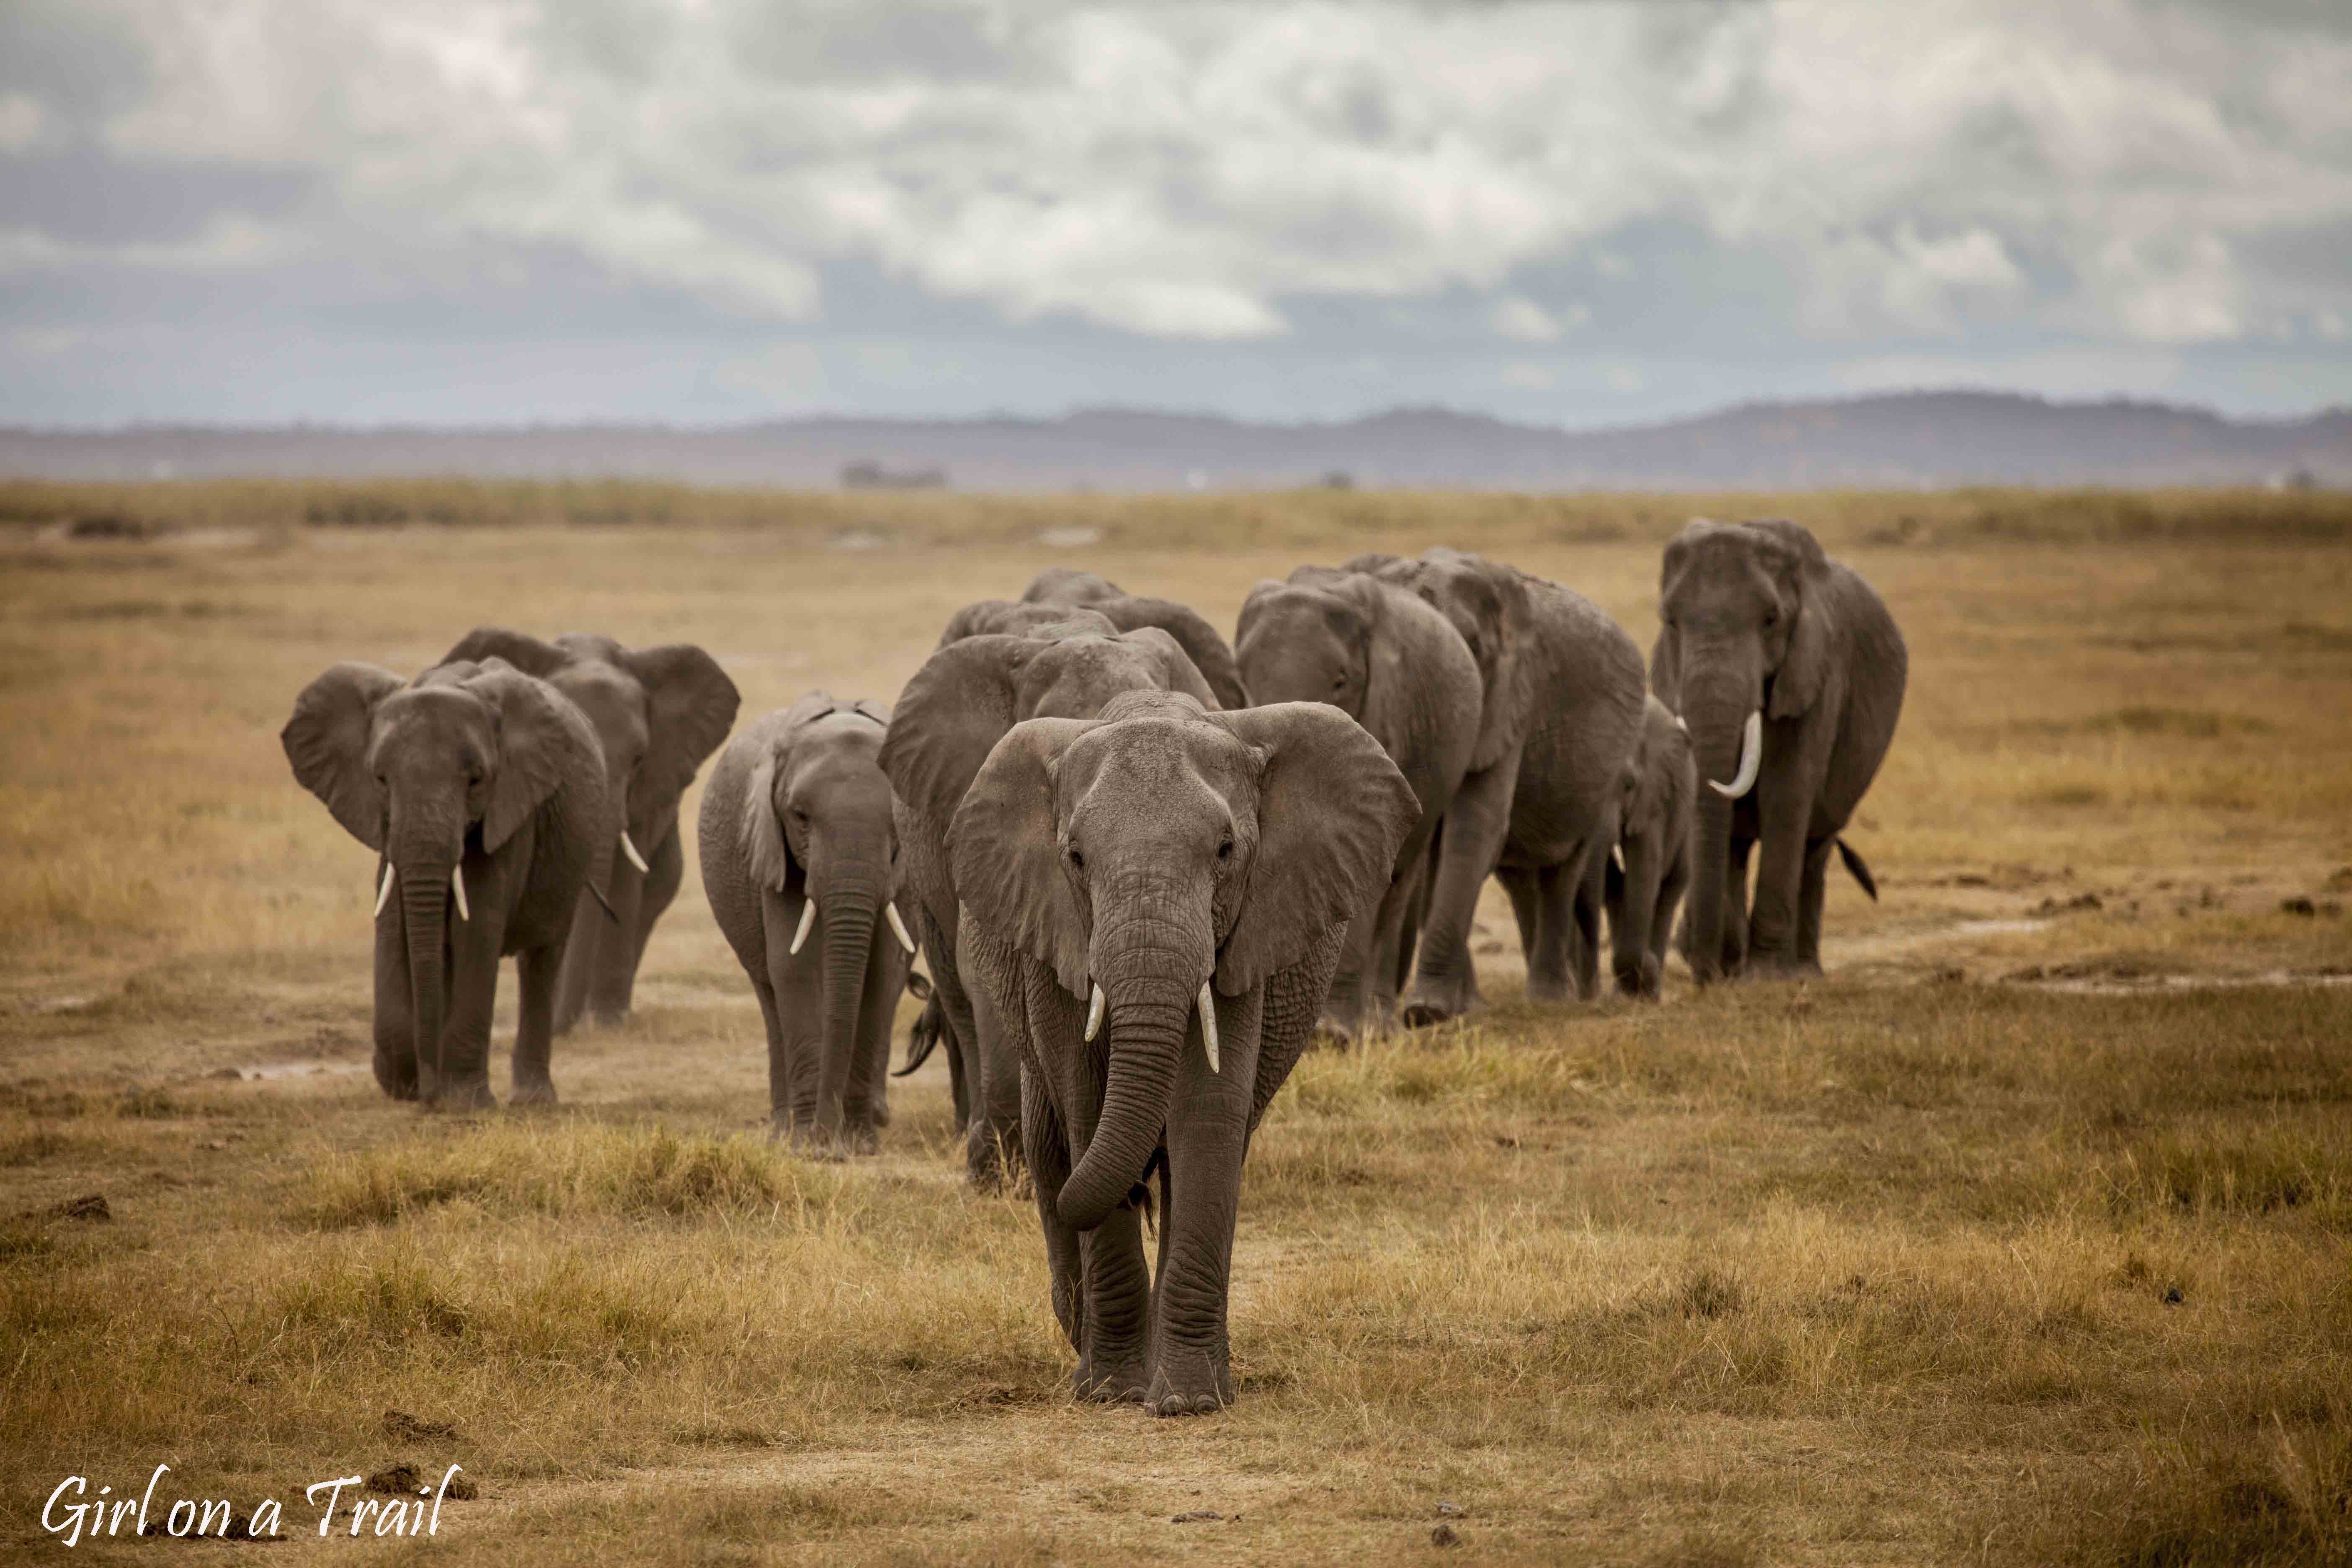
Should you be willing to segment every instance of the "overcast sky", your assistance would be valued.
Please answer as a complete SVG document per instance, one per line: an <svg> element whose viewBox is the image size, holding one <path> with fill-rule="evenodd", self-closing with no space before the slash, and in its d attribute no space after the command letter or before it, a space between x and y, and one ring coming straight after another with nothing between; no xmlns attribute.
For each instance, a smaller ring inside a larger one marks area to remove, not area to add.
<svg viewBox="0 0 2352 1568"><path fill-rule="evenodd" d="M951 416L1116 404L1309 419L1428 403L1580 427L1649 419L1751 399L1950 384L2158 397L2272 415L2352 402L2352 6L2340 0L1842 4L781 4L769 0L0 0L0 421L59 426L147 420L502 422L647 417L695 424L815 412Z"/></svg>

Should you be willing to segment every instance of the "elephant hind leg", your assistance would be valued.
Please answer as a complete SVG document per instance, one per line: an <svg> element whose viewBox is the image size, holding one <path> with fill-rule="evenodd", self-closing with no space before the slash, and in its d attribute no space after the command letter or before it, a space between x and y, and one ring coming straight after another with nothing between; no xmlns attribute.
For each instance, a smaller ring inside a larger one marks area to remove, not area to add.
<svg viewBox="0 0 2352 1568"><path fill-rule="evenodd" d="M1531 1001L1554 1002L1569 998L1580 961L1576 951L1575 868L1554 866L1533 873L1538 913L1535 940L1529 960L1528 994Z"/></svg>
<svg viewBox="0 0 2352 1568"><path fill-rule="evenodd" d="M1797 960L1800 967L1817 973L1821 971L1820 952L1821 928L1824 904L1827 865L1837 842L1835 835L1807 844L1802 865L1800 894L1797 941Z"/></svg>

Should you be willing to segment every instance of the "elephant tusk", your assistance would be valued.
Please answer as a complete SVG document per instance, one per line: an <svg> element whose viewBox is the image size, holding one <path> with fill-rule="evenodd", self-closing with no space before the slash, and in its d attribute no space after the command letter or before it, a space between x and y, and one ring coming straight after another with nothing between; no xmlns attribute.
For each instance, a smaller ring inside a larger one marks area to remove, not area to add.
<svg viewBox="0 0 2352 1568"><path fill-rule="evenodd" d="M394 876L393 868L388 862L384 867L381 883L374 905L373 915L380 918L385 908L394 884Z"/></svg>
<svg viewBox="0 0 2352 1568"><path fill-rule="evenodd" d="M1676 713L1675 717L1676 728L1684 732L1687 733L1688 727L1685 720L1683 715Z"/></svg>
<svg viewBox="0 0 2352 1568"><path fill-rule="evenodd" d="M1624 870L1624 864L1621 845L1612 844L1611 850L1611 862L1612 867L1622 874Z"/></svg>
<svg viewBox="0 0 2352 1568"><path fill-rule="evenodd" d="M1735 799L1743 796L1752 788L1760 767L1761 738L1761 710L1750 712L1742 732L1742 747L1737 777L1727 784L1710 779L1708 786L1723 796Z"/></svg>
<svg viewBox="0 0 2352 1568"><path fill-rule="evenodd" d="M817 918L818 911L816 900L812 897L804 899L803 910L789 949L789 955L797 955L802 949Z"/></svg>
<svg viewBox="0 0 2352 1568"><path fill-rule="evenodd" d="M462 874L462 867L453 865L451 880L457 912L461 921L470 921L470 917L467 890Z"/></svg>
<svg viewBox="0 0 2352 1568"><path fill-rule="evenodd" d="M619 833L619 843L625 857L639 873L649 874L650 868L631 839L625 826Z"/></svg>
<svg viewBox="0 0 2352 1568"><path fill-rule="evenodd" d="M1213 1074L1221 1074L1221 1050L1211 983L1204 980L1197 999L1206 1058Z"/></svg>
<svg viewBox="0 0 2352 1568"><path fill-rule="evenodd" d="M1089 1044L1097 1037L1103 1021L1107 1006L1107 997L1098 983L1093 986L1084 1037Z"/></svg>
<svg viewBox="0 0 2352 1568"><path fill-rule="evenodd" d="M917 943L911 936L893 901L886 900L885 913L891 931L909 956L914 956L918 951Z"/></svg>

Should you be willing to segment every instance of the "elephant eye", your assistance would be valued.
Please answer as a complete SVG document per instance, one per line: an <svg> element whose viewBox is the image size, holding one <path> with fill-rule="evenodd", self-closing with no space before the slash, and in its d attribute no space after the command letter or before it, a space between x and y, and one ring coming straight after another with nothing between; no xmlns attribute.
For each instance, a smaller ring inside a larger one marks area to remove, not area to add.
<svg viewBox="0 0 2352 1568"><path fill-rule="evenodd" d="M1234 847L1233 838L1229 836L1222 839L1216 852L1218 858L1222 861L1230 859Z"/></svg>
<svg viewBox="0 0 2352 1568"><path fill-rule="evenodd" d="M1083 869L1085 865L1084 855L1075 844L1068 847L1067 854L1070 865L1075 868Z"/></svg>

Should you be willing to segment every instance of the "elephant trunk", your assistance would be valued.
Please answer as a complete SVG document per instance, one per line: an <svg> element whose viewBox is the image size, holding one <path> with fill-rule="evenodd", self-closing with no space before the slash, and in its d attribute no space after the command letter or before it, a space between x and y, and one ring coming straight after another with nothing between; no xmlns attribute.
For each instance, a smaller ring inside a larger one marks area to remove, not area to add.
<svg viewBox="0 0 2352 1568"><path fill-rule="evenodd" d="M420 1099L429 1102L446 1089L442 1059L446 990L446 925L455 862L425 856L404 856L396 861L411 987L411 1014Z"/></svg>
<svg viewBox="0 0 2352 1568"><path fill-rule="evenodd" d="M1142 910L1096 931L1094 971L1106 999L1104 1028L1094 1047L1108 1053L1104 1099L1093 1132L1057 1198L1059 1216L1081 1230L1099 1225L1141 1181L1166 1128L1180 1064L1214 953L1205 889L1195 909L1155 877L1148 889L1097 889L1097 907Z"/></svg>
<svg viewBox="0 0 2352 1568"><path fill-rule="evenodd" d="M815 1130L820 1137L837 1140L843 1132L849 1080L856 1052L861 1005L881 901L878 877L852 875L829 878L823 893L815 897L823 934L824 1034L820 1060Z"/></svg>
<svg viewBox="0 0 2352 1568"><path fill-rule="evenodd" d="M1684 952L1696 979L1704 984L1720 977L1724 960L1726 906L1729 892L1730 836L1736 800L1725 791L1746 771L1751 786L1761 742L1750 751L1751 716L1757 713L1759 679L1692 679L1686 673L1685 713L1701 780L1726 786L1701 788L1696 798L1691 893Z"/></svg>
<svg viewBox="0 0 2352 1568"><path fill-rule="evenodd" d="M1639 836L1623 840L1621 868L1612 867L1606 874L1617 891L1612 921L1612 972L1621 993L1634 995L1653 994L1658 977L1649 972L1650 944L1654 932L1662 870L1662 847Z"/></svg>

